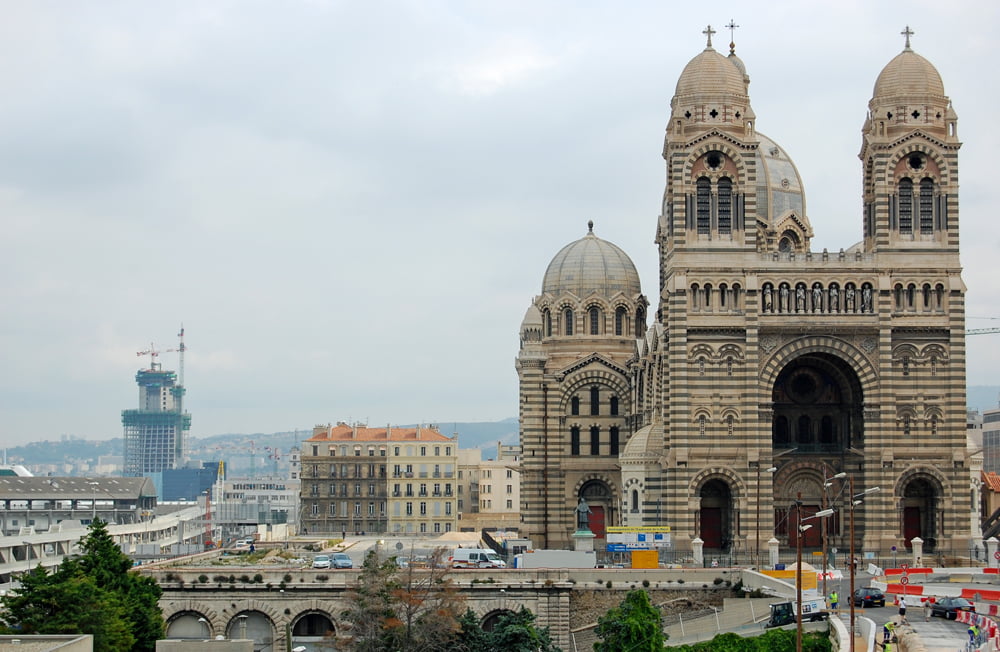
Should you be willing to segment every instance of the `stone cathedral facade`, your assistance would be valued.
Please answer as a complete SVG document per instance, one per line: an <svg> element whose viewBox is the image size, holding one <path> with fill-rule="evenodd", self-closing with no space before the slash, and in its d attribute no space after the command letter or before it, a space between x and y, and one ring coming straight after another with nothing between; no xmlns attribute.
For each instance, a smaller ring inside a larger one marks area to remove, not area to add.
<svg viewBox="0 0 1000 652"><path fill-rule="evenodd" d="M842 213L857 220L864 239L847 250L813 252L802 179L785 149L761 133L750 100L748 71L731 44L728 56L714 50L708 28L708 46L688 63L677 82L665 135L666 186L655 231L660 267L655 312L641 290L634 264L621 249L590 232L557 252L522 323L516 364L520 385L523 524L536 547L570 547L578 499L586 498L599 548L609 525L670 527L673 548L684 552L699 537L708 552L753 551L774 536L784 546L796 544L795 519L831 505L838 511L824 525L802 533L804 547L818 547L823 528L830 546L848 547L849 479L858 493L879 486L855 511L855 546L858 551L904 550L919 536L927 553L967 553L977 533L966 449L964 295L959 258L958 156L957 118L935 66L911 49L908 28L903 51L882 68L864 116L860 149L861 202L846 197Z"/></svg>

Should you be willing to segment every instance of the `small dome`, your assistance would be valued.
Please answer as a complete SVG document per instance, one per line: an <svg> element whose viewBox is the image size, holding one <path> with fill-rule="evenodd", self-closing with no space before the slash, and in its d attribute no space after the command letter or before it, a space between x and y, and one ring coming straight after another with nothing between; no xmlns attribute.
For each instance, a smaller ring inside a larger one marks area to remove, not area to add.
<svg viewBox="0 0 1000 652"><path fill-rule="evenodd" d="M884 67L877 80L873 92L874 101L887 98L935 96L941 97L945 95L944 86L940 75L934 66L926 59L907 47Z"/></svg>
<svg viewBox="0 0 1000 652"><path fill-rule="evenodd" d="M536 327L540 329L543 325L543 321L541 313L537 307L533 304L529 306L521 323L522 331L529 328Z"/></svg>
<svg viewBox="0 0 1000 652"><path fill-rule="evenodd" d="M689 62L679 77L675 91L675 97L694 95L746 97L747 90L744 80L745 71L737 67L733 61L709 47Z"/></svg>
<svg viewBox="0 0 1000 652"><path fill-rule="evenodd" d="M757 166L757 213L759 218L774 228L780 219L792 213L808 228L803 184L797 168L786 152L771 139L758 132L759 146L756 152Z"/></svg>
<svg viewBox="0 0 1000 652"><path fill-rule="evenodd" d="M589 222L589 234L560 250L549 264L543 280L543 291L557 296L568 292L582 298L595 292L606 297L612 297L620 292L631 298L641 293L639 276L632 261L619 247L594 235L593 222Z"/></svg>

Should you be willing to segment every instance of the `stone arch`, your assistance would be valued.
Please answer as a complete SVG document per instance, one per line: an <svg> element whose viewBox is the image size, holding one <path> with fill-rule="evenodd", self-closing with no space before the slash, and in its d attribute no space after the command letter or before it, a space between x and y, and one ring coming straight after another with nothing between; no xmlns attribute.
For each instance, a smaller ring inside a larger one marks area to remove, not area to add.
<svg viewBox="0 0 1000 652"><path fill-rule="evenodd" d="M609 370L584 369L566 378L562 384L559 409L562 413L568 413L572 397L577 395L584 396L580 392L586 393L592 385L597 385L607 387L616 395L620 397L627 396L629 391L627 379Z"/></svg>
<svg viewBox="0 0 1000 652"><path fill-rule="evenodd" d="M746 493L738 477L730 470L718 467L704 470L693 479L691 485L695 490L691 495L698 497L698 505L696 531L704 543L705 549L716 550L729 550L739 536L741 527L739 521L740 511L738 507L741 495Z"/></svg>
<svg viewBox="0 0 1000 652"><path fill-rule="evenodd" d="M265 609L257 608L253 605L238 611L226 622L223 633L228 638L246 638L254 640L254 648L259 643L273 646L278 637L279 625L283 619L275 613L266 613L276 611L257 600L253 600L257 607L265 607Z"/></svg>
<svg viewBox="0 0 1000 652"><path fill-rule="evenodd" d="M170 617L165 618L165 633L167 639L190 639L194 638L211 639L219 632L213 624L212 619L203 612L189 609L182 609L172 613Z"/></svg>
<svg viewBox="0 0 1000 652"><path fill-rule="evenodd" d="M874 396L878 387L878 375L869 358L853 344L839 338L820 335L816 335L796 339L786 343L777 349L763 361L760 376L761 386L767 388L773 387L780 373L788 363L799 357L813 353L825 353L844 360L857 375L862 391L866 397Z"/></svg>
<svg viewBox="0 0 1000 652"><path fill-rule="evenodd" d="M733 192L745 192L746 181L747 168L741 151L731 144L721 140L709 139L692 149L684 162L682 176L684 187L680 192L689 192L688 188L693 187L696 178L694 170L695 164L710 152L717 151L725 155L733 164L737 172L736 179L729 174L707 170L703 175L700 171L698 176L706 176L715 181L722 176L728 176L733 183Z"/></svg>
<svg viewBox="0 0 1000 652"><path fill-rule="evenodd" d="M618 509L622 502L623 498L621 491L610 475L598 473L588 473L579 479L574 488L572 500L575 505L581 497L585 499L591 511L588 518L591 531L599 538L605 538L605 527L615 519Z"/></svg>
<svg viewBox="0 0 1000 652"><path fill-rule="evenodd" d="M901 534L905 545L909 550L913 538L918 535L924 542L925 551L930 552L935 549L943 520L943 506L946 493L947 481L935 467L916 466L906 470L898 478L894 487L894 496L898 502L901 524Z"/></svg>
<svg viewBox="0 0 1000 652"><path fill-rule="evenodd" d="M480 626L484 631L488 632L492 631L502 617L516 614L514 610L506 606L491 609L484 614L480 614Z"/></svg>
<svg viewBox="0 0 1000 652"><path fill-rule="evenodd" d="M337 635L338 628L336 620L330 613L322 609L313 608L301 611L289 620L292 643L305 643L329 641ZM325 626L328 622L329 627Z"/></svg>

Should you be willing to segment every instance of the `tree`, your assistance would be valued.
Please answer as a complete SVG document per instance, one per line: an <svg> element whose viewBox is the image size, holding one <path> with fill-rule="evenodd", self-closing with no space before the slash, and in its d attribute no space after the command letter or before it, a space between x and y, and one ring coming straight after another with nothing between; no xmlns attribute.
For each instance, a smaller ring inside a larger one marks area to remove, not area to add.
<svg viewBox="0 0 1000 652"><path fill-rule="evenodd" d="M357 585L350 595L350 606L342 615L349 634L351 649L361 652L399 649L416 652L450 649L461 628L459 621L462 600L452 582L445 577L446 571L443 561L443 548L435 551L428 569L417 569L411 566L401 573L394 558L380 561L375 551L369 552L363 564Z"/></svg>
<svg viewBox="0 0 1000 652"><path fill-rule="evenodd" d="M92 634L95 638L95 649L114 651L122 650L153 651L156 640L165 637L164 621L158 605L161 590L154 580L131 571L132 563L114 543L102 521L94 520L80 545L83 551L80 556L67 558L51 573L40 565L22 577L21 586L0 599L4 609L2 620L4 630L24 634Z"/></svg>
<svg viewBox="0 0 1000 652"><path fill-rule="evenodd" d="M509 612L501 616L491 631L487 633L490 652L561 652L559 648L552 643L548 627L540 627L535 626L536 615L522 605L518 612Z"/></svg>
<svg viewBox="0 0 1000 652"><path fill-rule="evenodd" d="M614 652L622 650L633 652L662 652L665 638L660 612L651 604L647 592L643 590L631 590L620 605L611 609L599 619L595 634L604 640L594 644L594 651L599 652Z"/></svg>

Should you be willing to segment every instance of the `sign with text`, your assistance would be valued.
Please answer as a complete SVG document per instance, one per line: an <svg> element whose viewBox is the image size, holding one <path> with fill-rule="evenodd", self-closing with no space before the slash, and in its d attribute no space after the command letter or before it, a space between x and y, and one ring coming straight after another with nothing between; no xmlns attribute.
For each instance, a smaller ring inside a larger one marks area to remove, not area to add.
<svg viewBox="0 0 1000 652"><path fill-rule="evenodd" d="M611 526L606 529L607 550L612 551L637 550L646 550L664 548L668 550L671 546L671 539L670 528L666 526L656 527L647 527Z"/></svg>

